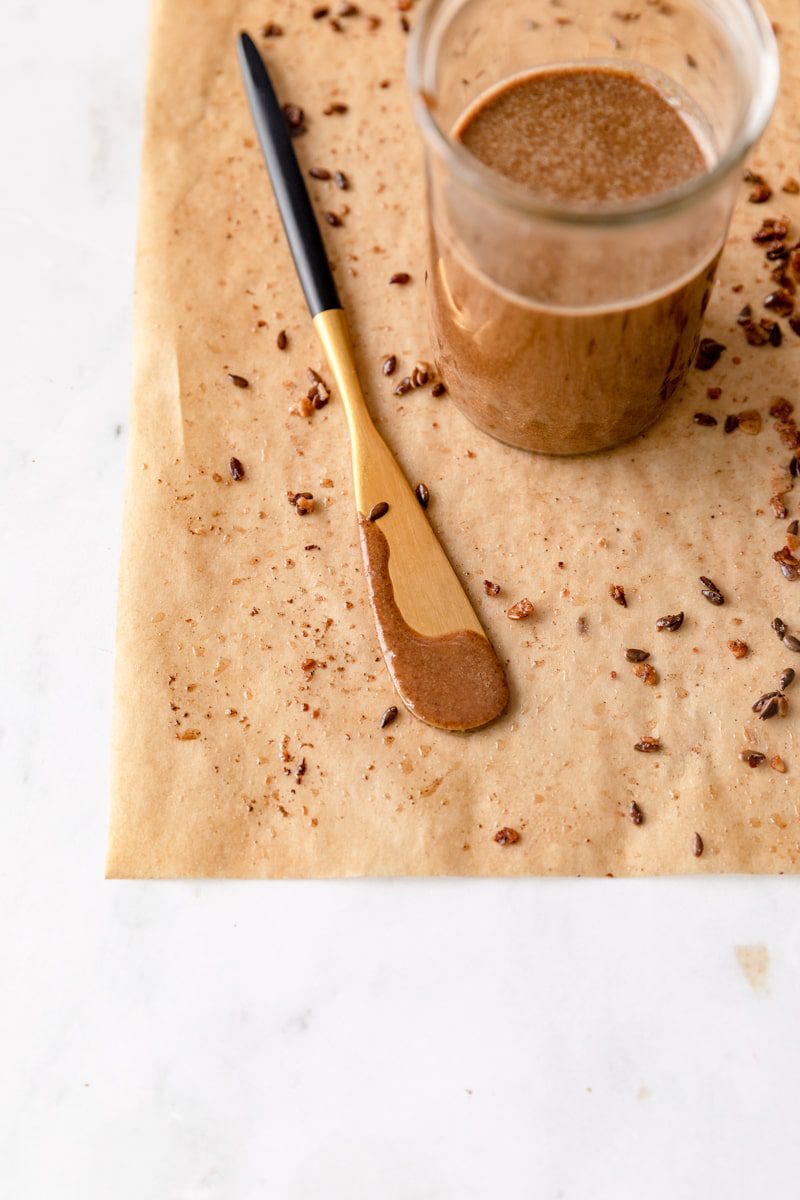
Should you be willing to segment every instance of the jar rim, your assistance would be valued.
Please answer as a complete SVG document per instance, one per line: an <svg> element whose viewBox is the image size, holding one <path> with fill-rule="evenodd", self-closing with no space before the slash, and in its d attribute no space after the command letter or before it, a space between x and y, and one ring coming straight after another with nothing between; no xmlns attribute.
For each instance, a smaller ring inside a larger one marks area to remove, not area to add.
<svg viewBox="0 0 800 1200"><path fill-rule="evenodd" d="M751 25L755 78L749 102L727 149L708 171L692 177L664 193L614 204L586 206L567 201L555 201L537 197L523 185L500 175L480 161L438 123L430 101L433 91L427 52L429 39L442 9L453 6L453 0L427 0L412 30L407 56L406 71L414 115L429 147L466 183L494 202L534 218L560 224L607 228L659 219L680 213L697 200L714 191L744 159L764 131L775 103L779 80L779 60L773 28L758 0L728 0Z"/></svg>

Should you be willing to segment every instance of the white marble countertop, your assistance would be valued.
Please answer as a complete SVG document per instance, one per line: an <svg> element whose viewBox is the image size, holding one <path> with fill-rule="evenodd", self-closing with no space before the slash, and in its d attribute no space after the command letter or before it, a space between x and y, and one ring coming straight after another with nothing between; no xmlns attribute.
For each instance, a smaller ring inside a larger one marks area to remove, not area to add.
<svg viewBox="0 0 800 1200"><path fill-rule="evenodd" d="M0 965L0 1194L10 1200L466 1200L658 1200L797 1196L800 1159L797 1114L800 1101L800 881L791 878L617 881L237 883L108 883L103 880L115 586L130 374L130 312L146 20L143 2L110 8L96 0L14 0L4 7L0 70L3 165L0 210L3 395L0 628Z"/></svg>

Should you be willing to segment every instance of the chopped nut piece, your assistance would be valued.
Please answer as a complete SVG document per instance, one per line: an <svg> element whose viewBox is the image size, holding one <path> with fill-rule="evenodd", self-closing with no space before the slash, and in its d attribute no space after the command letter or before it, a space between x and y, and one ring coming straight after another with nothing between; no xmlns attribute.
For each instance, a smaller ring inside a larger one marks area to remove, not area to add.
<svg viewBox="0 0 800 1200"><path fill-rule="evenodd" d="M772 190L764 178L759 174L753 172L748 169L744 174L744 181L754 185L753 190L749 193L748 198L749 202L754 203L763 203L770 199L772 195Z"/></svg>
<svg viewBox="0 0 800 1200"><path fill-rule="evenodd" d="M763 302L765 307L781 316L785 317L791 315L794 309L794 298L789 290L785 288L780 288L766 295Z"/></svg>
<svg viewBox="0 0 800 1200"><path fill-rule="evenodd" d="M791 417L794 407L791 401L781 397L770 405L769 412L770 416L779 421L786 421Z"/></svg>
<svg viewBox="0 0 800 1200"><path fill-rule="evenodd" d="M724 604L724 596L715 583L707 577L701 575L700 582L704 585L701 589L701 594L713 605L720 606Z"/></svg>
<svg viewBox="0 0 800 1200"><path fill-rule="evenodd" d="M649 662L636 663L632 665L632 670L633 674L640 678L645 685L652 686L656 684L658 677L654 668Z"/></svg>
<svg viewBox="0 0 800 1200"><path fill-rule="evenodd" d="M786 219L776 218L766 218L752 238L755 243L760 244L784 240L788 234L788 223Z"/></svg>
<svg viewBox="0 0 800 1200"><path fill-rule="evenodd" d="M282 106L282 111L290 136L295 138L305 132L305 115L303 109L297 105L292 103L287 103Z"/></svg>
<svg viewBox="0 0 800 1200"><path fill-rule="evenodd" d="M781 190L788 194L796 194L800 192L800 182L793 177L789 177L783 182Z"/></svg>
<svg viewBox="0 0 800 1200"><path fill-rule="evenodd" d="M389 503L382 501L376 503L371 509L367 516L368 521L375 522L385 516L389 509Z"/></svg>
<svg viewBox="0 0 800 1200"><path fill-rule="evenodd" d="M641 649L633 648L629 648L625 650L626 660L633 663L639 663L644 661L649 658L650 652Z"/></svg>
<svg viewBox="0 0 800 1200"><path fill-rule="evenodd" d="M784 761L780 755L774 755L770 760L770 766L777 772L782 773L786 773L786 766Z"/></svg>
<svg viewBox="0 0 800 1200"><path fill-rule="evenodd" d="M716 364L722 354L726 349L725 345L712 338L702 338L699 343L694 365L699 370L706 371Z"/></svg>
<svg viewBox="0 0 800 1200"><path fill-rule="evenodd" d="M736 659L741 659L747 656L749 649L748 645L746 642L739 640L727 640L727 646Z"/></svg>
<svg viewBox="0 0 800 1200"><path fill-rule="evenodd" d="M702 837L696 832L693 836L691 848L693 856L698 858L703 855L704 847L704 843Z"/></svg>
<svg viewBox="0 0 800 1200"><path fill-rule="evenodd" d="M398 715L398 710L397 706L392 705L385 710L380 719L380 728L385 728L394 722Z"/></svg>
<svg viewBox="0 0 800 1200"><path fill-rule="evenodd" d="M776 518L780 519L784 519L788 516L788 511L781 495L773 495L770 500L770 506Z"/></svg>
<svg viewBox="0 0 800 1200"><path fill-rule="evenodd" d="M609 589L609 593L612 599L618 604L623 607L627 607L627 601L624 586L617 584L612 584Z"/></svg>
<svg viewBox="0 0 800 1200"><path fill-rule="evenodd" d="M660 750L660 738L648 736L643 736L638 742L634 744L634 749L643 753L654 753Z"/></svg>
<svg viewBox="0 0 800 1200"><path fill-rule="evenodd" d="M296 501L296 510L299 516L304 516L309 514L314 511L315 503L312 497L299 496Z"/></svg>
<svg viewBox="0 0 800 1200"><path fill-rule="evenodd" d="M176 733L177 740L187 741L196 740L201 737L201 731L197 729L189 729Z"/></svg>
<svg viewBox="0 0 800 1200"><path fill-rule="evenodd" d="M507 610L506 615L509 619L516 620L521 620L529 618L534 613L534 604L526 597L521 599L514 604Z"/></svg>
<svg viewBox="0 0 800 1200"><path fill-rule="evenodd" d="M245 476L245 470L240 460L235 457L231 457L229 464L230 475L234 481L241 481Z"/></svg>
<svg viewBox="0 0 800 1200"><path fill-rule="evenodd" d="M494 836L494 841L499 845L504 846L514 844L518 842L520 838L518 831L508 827L504 827L497 832Z"/></svg>
<svg viewBox="0 0 800 1200"><path fill-rule="evenodd" d="M495 596L499 594L501 590L501 586L485 578L483 585L485 593L490 596Z"/></svg>
<svg viewBox="0 0 800 1200"><path fill-rule="evenodd" d="M656 630L659 632L667 631L672 632L676 631L682 626L684 619L684 612L682 611L676 614L669 614L656 620Z"/></svg>
<svg viewBox="0 0 800 1200"><path fill-rule="evenodd" d="M751 435L756 435L761 431L762 425L762 419L760 413L755 410L747 410L738 414L738 427L745 433Z"/></svg>

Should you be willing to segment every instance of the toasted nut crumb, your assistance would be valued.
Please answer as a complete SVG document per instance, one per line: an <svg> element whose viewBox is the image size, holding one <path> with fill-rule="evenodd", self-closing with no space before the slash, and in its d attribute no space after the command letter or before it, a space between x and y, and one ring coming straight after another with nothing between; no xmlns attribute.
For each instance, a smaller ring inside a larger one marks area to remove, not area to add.
<svg viewBox="0 0 800 1200"><path fill-rule="evenodd" d="M618 584L612 584L609 589L609 593L612 599L618 604L623 607L627 607L627 600L624 587Z"/></svg>
<svg viewBox="0 0 800 1200"><path fill-rule="evenodd" d="M660 740L658 737L644 736L634 745L634 749L640 752L647 753L653 753L660 750Z"/></svg>
<svg viewBox="0 0 800 1200"><path fill-rule="evenodd" d="M771 768L780 773L786 773L786 764L780 755L774 755L770 760L770 764Z"/></svg>
<svg viewBox="0 0 800 1200"><path fill-rule="evenodd" d="M495 596L499 594L501 590L501 586L485 578L483 585L485 593L490 596Z"/></svg>
<svg viewBox="0 0 800 1200"><path fill-rule="evenodd" d="M760 413L755 410L747 410L738 414L738 426L743 432L752 436L757 434L761 431L762 425L762 419Z"/></svg>
<svg viewBox="0 0 800 1200"><path fill-rule="evenodd" d="M642 662L633 664L632 669L633 674L642 680L643 683L648 686L654 686L658 680L657 672L650 663Z"/></svg>
<svg viewBox="0 0 800 1200"><path fill-rule="evenodd" d="M499 845L504 846L514 844L518 842L520 838L520 834L514 829L508 827L504 827L497 832L494 836L494 841Z"/></svg>
<svg viewBox="0 0 800 1200"><path fill-rule="evenodd" d="M727 641L727 646L736 659L741 659L746 657L749 651L748 644L744 641L732 639Z"/></svg>
<svg viewBox="0 0 800 1200"><path fill-rule="evenodd" d="M196 740L200 738L201 734L200 730L194 729L189 729L175 734L178 740L187 741Z"/></svg>
<svg viewBox="0 0 800 1200"><path fill-rule="evenodd" d="M514 604L507 610L506 614L509 619L516 620L528 619L534 613L534 605L527 597L521 599Z"/></svg>
<svg viewBox="0 0 800 1200"><path fill-rule="evenodd" d="M299 496L296 501L296 509L299 516L304 516L314 511L315 503L313 497Z"/></svg>

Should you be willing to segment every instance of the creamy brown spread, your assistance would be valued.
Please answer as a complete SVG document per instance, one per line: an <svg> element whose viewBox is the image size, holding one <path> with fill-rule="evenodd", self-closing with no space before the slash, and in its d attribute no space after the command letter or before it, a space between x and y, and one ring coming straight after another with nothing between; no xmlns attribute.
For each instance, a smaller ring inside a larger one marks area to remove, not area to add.
<svg viewBox="0 0 800 1200"><path fill-rule="evenodd" d="M687 242L693 235L683 222L674 233L688 244L665 241L659 261L675 263L676 286L647 291L638 276L638 254L623 255L620 242L550 235L535 225L504 241L470 225L460 208L431 228L432 264L428 284L437 362L454 401L480 428L511 444L552 453L578 453L601 448L638 434L659 416L692 360L717 260L702 247L695 255ZM510 81L465 111L453 133L480 161L543 199L590 204L628 201L661 193L705 170L707 162L691 126L668 96L629 72L601 67L547 69ZM631 285L623 294L643 299L606 305L610 279L619 282L622 272ZM558 283L566 274L581 303L561 305Z"/></svg>
<svg viewBox="0 0 800 1200"><path fill-rule="evenodd" d="M508 688L504 672L489 641L474 630L464 630L437 637L423 636L408 625L397 607L388 568L390 551L387 539L376 524L359 514L360 538L369 596L385 661L398 693L414 715L431 725L453 731L465 731L485 725L504 712L508 702Z"/></svg>

